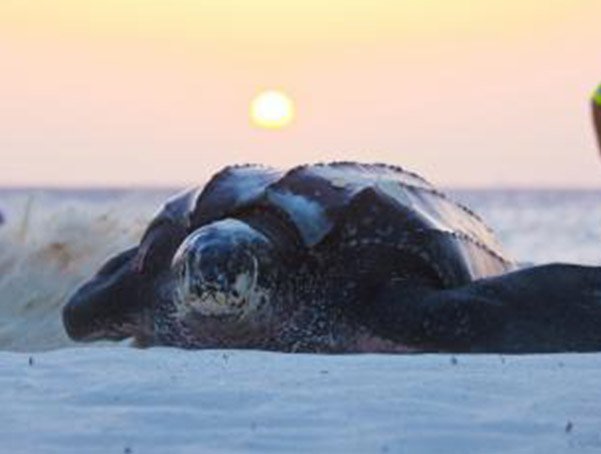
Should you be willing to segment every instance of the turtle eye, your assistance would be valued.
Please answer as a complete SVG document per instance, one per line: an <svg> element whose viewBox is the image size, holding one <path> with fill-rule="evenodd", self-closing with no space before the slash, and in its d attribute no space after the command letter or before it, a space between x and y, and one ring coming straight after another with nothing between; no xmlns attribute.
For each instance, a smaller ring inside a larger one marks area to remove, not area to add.
<svg viewBox="0 0 601 454"><path fill-rule="evenodd" d="M138 252L138 248L134 247L123 252L115 256L110 259L101 267L96 275L102 277L114 274L118 270L124 266L132 261Z"/></svg>

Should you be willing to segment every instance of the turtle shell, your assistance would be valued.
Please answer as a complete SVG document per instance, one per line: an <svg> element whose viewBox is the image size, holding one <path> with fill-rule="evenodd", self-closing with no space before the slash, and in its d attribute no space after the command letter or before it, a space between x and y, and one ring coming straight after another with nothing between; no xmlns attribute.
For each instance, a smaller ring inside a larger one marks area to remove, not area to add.
<svg viewBox="0 0 601 454"><path fill-rule="evenodd" d="M244 218L252 211L254 220L264 218L264 227L274 223L276 218L282 222L278 229L285 228L294 232L303 248L316 251L326 239L332 243L345 226L356 224L352 240L365 244L375 237L392 244L402 244L394 239L404 238L403 243L426 257L440 269L446 285L457 285L479 278L506 272L511 267L493 233L472 211L453 201L421 177L398 167L381 164L363 164L351 162L299 166L286 172L263 166L251 165L227 167L215 175L202 190L190 191L168 202L150 225L147 233L163 222L177 223L189 233L202 226L224 218ZM378 221L368 228L361 228L360 220L366 217ZM380 232L386 230L385 239Z"/></svg>

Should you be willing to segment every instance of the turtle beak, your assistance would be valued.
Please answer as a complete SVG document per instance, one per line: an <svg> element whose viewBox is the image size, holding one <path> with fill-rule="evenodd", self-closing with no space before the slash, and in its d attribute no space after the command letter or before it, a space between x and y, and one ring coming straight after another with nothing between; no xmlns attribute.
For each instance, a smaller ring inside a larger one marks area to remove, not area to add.
<svg viewBox="0 0 601 454"><path fill-rule="evenodd" d="M140 324L143 316L148 294L141 275L135 271L132 262L137 255L138 248L133 248L118 255L109 260L98 272L94 277L79 288L68 301L62 313L64 327L69 337L76 341L89 341L102 339L115 340L120 340L136 334L136 330L141 330Z"/></svg>

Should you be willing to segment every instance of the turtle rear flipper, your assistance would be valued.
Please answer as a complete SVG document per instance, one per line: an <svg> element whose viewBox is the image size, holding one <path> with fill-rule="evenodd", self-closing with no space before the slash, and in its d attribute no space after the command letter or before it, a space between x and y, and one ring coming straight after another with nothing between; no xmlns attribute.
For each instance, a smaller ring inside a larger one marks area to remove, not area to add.
<svg viewBox="0 0 601 454"><path fill-rule="evenodd" d="M601 347L601 268L561 264L552 264L516 271L500 276L482 279L457 288L437 290L401 282L391 282L375 294L369 323L375 332L402 343L419 346L422 350L445 351L527 353L569 351L598 351Z"/></svg>

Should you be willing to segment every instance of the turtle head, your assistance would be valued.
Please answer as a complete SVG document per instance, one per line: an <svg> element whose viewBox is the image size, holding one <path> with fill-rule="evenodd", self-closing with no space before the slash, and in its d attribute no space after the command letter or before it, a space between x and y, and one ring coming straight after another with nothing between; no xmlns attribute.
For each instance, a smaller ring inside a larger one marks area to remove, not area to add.
<svg viewBox="0 0 601 454"><path fill-rule="evenodd" d="M185 235L184 229L173 223L163 222L150 226L143 237L140 245L125 251L109 259L92 278L75 291L63 309L63 323L66 331L70 338L77 341L118 340L133 336L142 344L146 343L152 332L150 312L156 301L159 288L169 275L171 260L177 247Z"/></svg>
<svg viewBox="0 0 601 454"><path fill-rule="evenodd" d="M227 321L236 321L256 313L269 302L270 291L273 287L273 280L276 269L273 265L275 249L269 238L243 221L226 219L202 227L186 238L176 253L173 262L173 273L175 277L175 304L186 313L190 312L204 319Z"/></svg>

